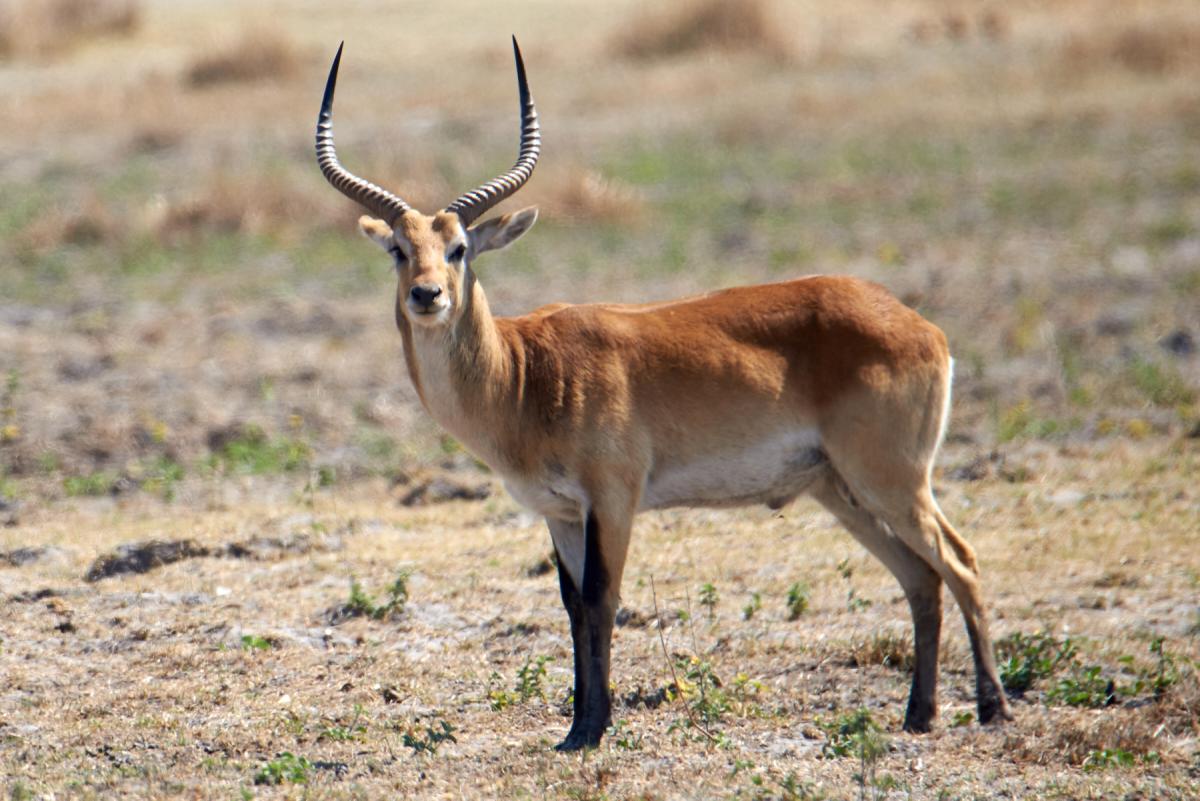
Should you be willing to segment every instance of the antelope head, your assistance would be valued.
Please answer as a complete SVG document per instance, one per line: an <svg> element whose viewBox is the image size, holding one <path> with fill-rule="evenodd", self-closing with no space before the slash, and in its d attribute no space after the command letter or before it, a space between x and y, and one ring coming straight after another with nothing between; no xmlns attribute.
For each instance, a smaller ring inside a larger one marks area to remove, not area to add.
<svg viewBox="0 0 1200 801"><path fill-rule="evenodd" d="M521 132L518 158L511 170L464 194L433 215L423 214L389 191L351 174L338 161L332 134L332 107L342 48L338 49L330 71L317 125L316 148L318 164L330 184L373 214L359 219L362 232L392 255L398 274L397 315L413 325L431 329L448 326L458 319L470 298L470 288L474 281L469 265L478 254L507 246L526 232L536 220L537 208L531 207L474 224L475 220L526 183L539 158L541 138L536 109L528 88L522 56L514 36L513 43L521 110Z"/></svg>

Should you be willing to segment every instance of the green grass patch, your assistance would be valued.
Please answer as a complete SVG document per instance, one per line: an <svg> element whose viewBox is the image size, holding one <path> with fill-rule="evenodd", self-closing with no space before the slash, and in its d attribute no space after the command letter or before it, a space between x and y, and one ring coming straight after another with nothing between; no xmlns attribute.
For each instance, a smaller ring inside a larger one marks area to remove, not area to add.
<svg viewBox="0 0 1200 801"><path fill-rule="evenodd" d="M1162 362L1139 358L1134 359L1127 371L1128 380L1153 405L1167 408L1192 404L1196 398L1196 393L1174 366Z"/></svg>
<svg viewBox="0 0 1200 801"><path fill-rule="evenodd" d="M398 614L402 611L408 599L408 590L407 583L410 574L406 571L400 571L393 582L387 587L387 601L377 604L372 596L367 593L356 579L351 578L349 598L341 610L343 615L350 617L365 617L375 620L383 620Z"/></svg>
<svg viewBox="0 0 1200 801"><path fill-rule="evenodd" d="M82 496L97 497L110 494L116 486L119 477L111 471L98 471L88 474L63 477L63 488L68 497L78 497Z"/></svg>
<svg viewBox="0 0 1200 801"><path fill-rule="evenodd" d="M261 766L254 776L254 785L307 784L314 766L307 758L287 752L283 752L273 759Z"/></svg>
<svg viewBox="0 0 1200 801"><path fill-rule="evenodd" d="M310 446L301 440L289 437L270 438L259 426L251 425L243 428L238 436L225 443L210 458L210 466L227 474L244 475L276 474L296 471L308 466L312 453Z"/></svg>
<svg viewBox="0 0 1200 801"><path fill-rule="evenodd" d="M1063 667L1073 663L1078 649L1070 637L1059 640L1049 633L1043 632L1027 635L1018 631L995 642L1000 676L1003 685L1008 692L1019 695L1031 689L1038 681L1051 677Z"/></svg>

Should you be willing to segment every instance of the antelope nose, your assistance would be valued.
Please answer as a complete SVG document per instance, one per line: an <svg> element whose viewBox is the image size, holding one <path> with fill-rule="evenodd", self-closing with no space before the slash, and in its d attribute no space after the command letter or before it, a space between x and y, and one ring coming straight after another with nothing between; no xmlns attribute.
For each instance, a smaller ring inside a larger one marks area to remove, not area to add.
<svg viewBox="0 0 1200 801"><path fill-rule="evenodd" d="M426 285L415 285L411 287L410 294L413 302L423 307L427 308L442 294L442 288L435 284L430 284Z"/></svg>

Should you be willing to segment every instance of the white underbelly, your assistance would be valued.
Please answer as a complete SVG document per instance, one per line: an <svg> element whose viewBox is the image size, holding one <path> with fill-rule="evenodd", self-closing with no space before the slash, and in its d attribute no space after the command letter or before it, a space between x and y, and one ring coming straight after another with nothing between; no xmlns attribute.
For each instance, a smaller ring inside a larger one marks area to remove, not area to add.
<svg viewBox="0 0 1200 801"><path fill-rule="evenodd" d="M578 483L564 476L525 478L505 475L504 480L505 488L517 502L534 512L550 518L562 520L582 520L587 504L586 494Z"/></svg>
<svg viewBox="0 0 1200 801"><path fill-rule="evenodd" d="M779 508L803 492L825 469L827 460L820 447L820 438L816 429L797 429L684 462L666 459L650 473L642 497L642 510L678 506L734 506L763 504Z"/></svg>

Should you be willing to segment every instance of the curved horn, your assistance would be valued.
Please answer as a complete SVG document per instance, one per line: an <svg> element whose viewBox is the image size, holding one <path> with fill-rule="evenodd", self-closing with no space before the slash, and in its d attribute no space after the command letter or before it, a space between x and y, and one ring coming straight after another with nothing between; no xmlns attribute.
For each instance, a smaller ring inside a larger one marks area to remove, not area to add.
<svg viewBox="0 0 1200 801"><path fill-rule="evenodd" d="M376 185L355 176L341 166L337 158L332 131L332 107L338 71L344 42L342 42L333 61L326 85L316 131L316 152L318 164L326 179L338 190L390 224L401 214L411 208L401 198Z"/></svg>
<svg viewBox="0 0 1200 801"><path fill-rule="evenodd" d="M541 138L537 112L527 84L522 56L514 35L513 45L519 89L521 113L521 137L518 158L512 169L462 196L446 207L446 211L456 213L464 227L468 226L487 210L515 192L527 181L536 165L540 152Z"/></svg>

